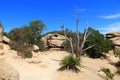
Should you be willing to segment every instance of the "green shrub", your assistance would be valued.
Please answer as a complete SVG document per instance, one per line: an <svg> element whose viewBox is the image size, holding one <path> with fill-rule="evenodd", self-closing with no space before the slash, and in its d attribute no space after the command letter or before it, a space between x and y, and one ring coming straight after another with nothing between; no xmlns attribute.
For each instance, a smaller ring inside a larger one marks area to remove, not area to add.
<svg viewBox="0 0 120 80"><path fill-rule="evenodd" d="M100 69L105 73L107 77L106 80L114 80L114 74L111 73L110 69L102 67L104 68Z"/></svg>
<svg viewBox="0 0 120 80"><path fill-rule="evenodd" d="M61 66L62 67L58 70L71 70L76 72L81 71L76 67L79 66L80 66L80 57L76 57L72 55L70 55L65 57L61 60L60 64Z"/></svg>
<svg viewBox="0 0 120 80"><path fill-rule="evenodd" d="M87 42L85 43L85 47L89 47L89 46L93 45L95 46L91 48L86 51L88 56L92 58L99 58L104 57L106 56L102 53L105 52L105 53L112 49L111 46L111 41L104 38L104 35L102 34L98 31L91 28L88 29L88 30L90 34L89 35L87 39Z"/></svg>
<svg viewBox="0 0 120 80"><path fill-rule="evenodd" d="M39 40L37 43L38 46L40 51L46 51L47 49L45 46L43 41Z"/></svg>

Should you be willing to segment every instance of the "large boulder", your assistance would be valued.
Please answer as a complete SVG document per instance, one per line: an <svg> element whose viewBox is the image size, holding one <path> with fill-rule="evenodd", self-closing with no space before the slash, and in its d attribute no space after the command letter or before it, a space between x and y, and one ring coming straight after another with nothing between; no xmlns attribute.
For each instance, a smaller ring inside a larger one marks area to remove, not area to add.
<svg viewBox="0 0 120 80"><path fill-rule="evenodd" d="M110 32L106 33L106 38L110 38L111 40L111 38L120 37L120 32Z"/></svg>
<svg viewBox="0 0 120 80"><path fill-rule="evenodd" d="M120 32L110 32L106 34L106 38L112 41L112 44L115 46L120 46Z"/></svg>
<svg viewBox="0 0 120 80"><path fill-rule="evenodd" d="M112 40L113 45L120 46L120 38L114 38L114 40Z"/></svg>
<svg viewBox="0 0 120 80"><path fill-rule="evenodd" d="M19 80L19 74L17 70L9 64L7 63L4 62L6 61L0 60L0 80Z"/></svg>
<svg viewBox="0 0 120 80"><path fill-rule="evenodd" d="M3 37L3 42L9 44L10 43L10 39L8 37L4 36Z"/></svg>
<svg viewBox="0 0 120 80"><path fill-rule="evenodd" d="M39 47L36 45L31 46L33 47L33 51L37 52L38 50L39 52Z"/></svg>
<svg viewBox="0 0 120 80"><path fill-rule="evenodd" d="M62 45L65 40L66 40L65 36L58 34L54 33L52 34L48 34L42 37L42 39L41 39L44 43L46 47L55 48L62 48L64 46Z"/></svg>

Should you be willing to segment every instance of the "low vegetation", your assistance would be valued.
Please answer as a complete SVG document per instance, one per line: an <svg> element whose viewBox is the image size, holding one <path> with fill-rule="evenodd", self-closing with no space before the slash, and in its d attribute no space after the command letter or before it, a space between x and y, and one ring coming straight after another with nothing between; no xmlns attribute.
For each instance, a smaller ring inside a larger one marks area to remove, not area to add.
<svg viewBox="0 0 120 80"><path fill-rule="evenodd" d="M72 55L71 55L64 57L61 61L60 63L61 67L59 70L71 70L75 72L79 72L80 71L78 67L79 65L80 67L80 57L76 57Z"/></svg>
<svg viewBox="0 0 120 80"><path fill-rule="evenodd" d="M120 50L118 48L114 47L113 50L114 48L114 52L115 56L120 58Z"/></svg>
<svg viewBox="0 0 120 80"><path fill-rule="evenodd" d="M113 50L114 48L114 53L116 57L119 57L120 60L120 57L120 50L118 48L114 47ZM119 61L114 64L117 69L116 73L120 75L120 61L119 59Z"/></svg>
<svg viewBox="0 0 120 80"><path fill-rule="evenodd" d="M102 67L104 68L100 69L106 74L106 80L114 80L114 74L111 73L110 69Z"/></svg>
<svg viewBox="0 0 120 80"><path fill-rule="evenodd" d="M86 51L88 56L92 58L97 58L104 57L105 59L105 54L104 56L103 52L107 53L108 51L112 49L111 45L111 41L104 38L104 35L102 34L97 30L95 30L91 28L88 29L90 30L88 30L90 34L89 35L87 39L87 41L85 45L85 47L87 47L91 45L93 45L95 46L91 48Z"/></svg>
<svg viewBox="0 0 120 80"><path fill-rule="evenodd" d="M22 57L20 58L31 58L32 56L32 54L29 46L26 46L20 43L21 42L12 41L10 44L11 49L18 51L17 55L18 54L20 56Z"/></svg>

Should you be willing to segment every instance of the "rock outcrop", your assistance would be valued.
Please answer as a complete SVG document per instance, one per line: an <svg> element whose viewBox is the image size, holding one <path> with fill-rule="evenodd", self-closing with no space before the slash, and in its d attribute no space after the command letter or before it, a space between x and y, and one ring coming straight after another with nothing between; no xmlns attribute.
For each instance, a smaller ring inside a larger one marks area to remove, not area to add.
<svg viewBox="0 0 120 80"><path fill-rule="evenodd" d="M3 40L3 28L0 24L0 42L4 41Z"/></svg>
<svg viewBox="0 0 120 80"><path fill-rule="evenodd" d="M111 32L106 34L106 38L112 41L112 45L114 48L114 54L117 56L119 56L120 52L120 32Z"/></svg>
<svg viewBox="0 0 120 80"><path fill-rule="evenodd" d="M9 44L10 43L10 39L8 37L4 36L3 37L3 42Z"/></svg>
<svg viewBox="0 0 120 80"><path fill-rule="evenodd" d="M9 64L7 63L4 62L6 61L0 60L0 80L19 80L19 74L17 70Z"/></svg>
<svg viewBox="0 0 120 80"><path fill-rule="evenodd" d="M33 50L34 51L36 52L39 51L39 47L37 45L34 45L32 46Z"/></svg>
<svg viewBox="0 0 120 80"><path fill-rule="evenodd" d="M44 43L46 47L51 48L62 48L64 46L62 45L63 43L66 39L63 35L52 33L54 34L48 34L42 37L42 39L41 39Z"/></svg>
<svg viewBox="0 0 120 80"><path fill-rule="evenodd" d="M120 32L109 32L111 33L107 33L106 36L107 39L111 40L113 45L116 46L120 46Z"/></svg>

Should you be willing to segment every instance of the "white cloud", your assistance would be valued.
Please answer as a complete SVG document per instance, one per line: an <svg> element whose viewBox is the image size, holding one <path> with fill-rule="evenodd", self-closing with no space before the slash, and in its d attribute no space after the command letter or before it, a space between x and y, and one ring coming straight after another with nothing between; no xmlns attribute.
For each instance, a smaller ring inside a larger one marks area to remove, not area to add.
<svg viewBox="0 0 120 80"><path fill-rule="evenodd" d="M120 32L120 22L115 22L117 23L110 24L105 27L103 27L98 29L101 33L105 34L109 32Z"/></svg>
<svg viewBox="0 0 120 80"><path fill-rule="evenodd" d="M120 14L116 14L112 15L100 16L101 18L108 19L113 19L120 18Z"/></svg>

